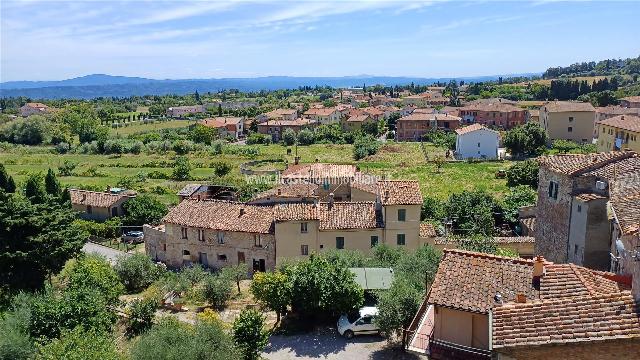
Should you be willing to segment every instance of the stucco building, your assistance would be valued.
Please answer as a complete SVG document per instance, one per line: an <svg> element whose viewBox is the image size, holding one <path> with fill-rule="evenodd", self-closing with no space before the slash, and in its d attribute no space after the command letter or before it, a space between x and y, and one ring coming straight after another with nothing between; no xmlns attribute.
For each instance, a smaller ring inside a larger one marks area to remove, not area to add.
<svg viewBox="0 0 640 360"><path fill-rule="evenodd" d="M341 119L341 113L334 106L329 108L311 108L305 112L304 111L303 117L309 119L315 120L321 124L330 124L339 123Z"/></svg>
<svg viewBox="0 0 640 360"><path fill-rule="evenodd" d="M217 117L205 119L198 121L198 124L214 129L218 132L218 138L225 138L229 137L234 139L238 139L244 136L244 117Z"/></svg>
<svg viewBox="0 0 640 360"><path fill-rule="evenodd" d="M179 118L189 114L203 113L207 110L204 105L194 105L190 106L185 106L169 107L166 113L167 117Z"/></svg>
<svg viewBox="0 0 640 360"><path fill-rule="evenodd" d="M580 143L591 143L594 136L595 114L595 108L589 103L569 101L552 101L545 104L540 110L540 123L547 132L551 140L558 140L558 139L571 140Z"/></svg>
<svg viewBox="0 0 640 360"><path fill-rule="evenodd" d="M291 120L286 119L274 120L268 120L257 125L259 133L271 136L272 141L277 142L282 140L282 135L286 129L290 129L296 133L296 134L303 129L311 129L317 126L318 122L316 120L308 119L298 118Z"/></svg>
<svg viewBox="0 0 640 360"><path fill-rule="evenodd" d="M638 304L634 302L628 281L610 273L601 272L570 264L554 264L541 257L531 260L503 257L481 253L446 249L429 292L406 333L409 350L428 354L430 359L556 359L571 354L571 358L584 359L599 359L603 358L634 359L640 349L640 321Z"/></svg>
<svg viewBox="0 0 640 360"><path fill-rule="evenodd" d="M41 115L49 113L51 109L46 105L41 103L29 102L31 103L27 103L21 107L20 108L20 115L24 117L27 117L33 115Z"/></svg>
<svg viewBox="0 0 640 360"><path fill-rule="evenodd" d="M458 114L464 123L476 123L488 126L495 126L504 129L510 129L518 125L522 125L526 122L527 114L527 110L506 102L502 102L502 99L496 99L496 101L490 102L483 101L470 104L460 108Z"/></svg>
<svg viewBox="0 0 640 360"><path fill-rule="evenodd" d="M456 134L456 145L455 156L459 159L498 159L498 150L500 139L500 134L496 131L490 129L480 124L473 124L455 130Z"/></svg>
<svg viewBox="0 0 640 360"><path fill-rule="evenodd" d="M461 119L456 116L446 114L413 112L415 113L401 117L397 122L396 127L396 141L419 141L428 131L437 129L453 131L459 127Z"/></svg>
<svg viewBox="0 0 640 360"><path fill-rule="evenodd" d="M631 115L620 115L612 117L596 122L596 128L597 146L598 152L604 152L622 150L630 150L640 152L640 117Z"/></svg>

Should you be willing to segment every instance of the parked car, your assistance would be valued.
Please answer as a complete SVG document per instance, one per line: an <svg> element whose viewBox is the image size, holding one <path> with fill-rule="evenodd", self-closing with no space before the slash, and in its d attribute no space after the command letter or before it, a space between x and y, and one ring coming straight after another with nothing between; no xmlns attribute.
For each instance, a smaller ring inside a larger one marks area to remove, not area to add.
<svg viewBox="0 0 640 360"><path fill-rule="evenodd" d="M135 244L142 243L144 240L144 233L141 231L127 231L129 232L125 232L122 236L122 240L124 243L128 243Z"/></svg>
<svg viewBox="0 0 640 360"><path fill-rule="evenodd" d="M339 334L350 340L355 334L377 334L380 330L374 321L378 313L377 307L364 307L349 314L342 315L338 321L337 325Z"/></svg>

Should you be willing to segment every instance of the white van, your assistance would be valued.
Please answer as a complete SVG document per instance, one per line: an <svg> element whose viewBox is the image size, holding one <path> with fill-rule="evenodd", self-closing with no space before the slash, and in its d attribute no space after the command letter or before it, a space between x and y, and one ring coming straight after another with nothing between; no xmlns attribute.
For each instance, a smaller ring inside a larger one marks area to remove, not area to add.
<svg viewBox="0 0 640 360"><path fill-rule="evenodd" d="M350 340L355 334L375 334L379 333L379 329L374 320L378 313L377 307L363 307L357 311L341 316L337 324L339 334Z"/></svg>

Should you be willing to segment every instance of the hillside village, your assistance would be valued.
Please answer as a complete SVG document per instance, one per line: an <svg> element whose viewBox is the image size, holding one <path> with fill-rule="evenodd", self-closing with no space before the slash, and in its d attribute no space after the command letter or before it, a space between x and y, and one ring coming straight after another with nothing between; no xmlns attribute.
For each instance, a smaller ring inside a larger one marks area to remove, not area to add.
<svg viewBox="0 0 640 360"><path fill-rule="evenodd" d="M619 97L601 102L590 92L564 99L518 100L493 95L505 86L538 89L544 79L510 79L511 83L468 84L458 83L400 86L364 85L338 89L317 87L247 94L231 91L183 96L61 101L3 98L0 127L0 240L0 287L2 331L25 344L25 354L36 353L35 339L47 338L36 346L92 331L115 334L117 351L148 351L156 347L154 329L165 327L174 333L205 331L204 325L214 326L220 339L216 349L232 358L268 357L277 339L327 328L354 343L356 332L335 327L340 316L356 312L355 322L393 344L384 358L475 359L552 359L567 356L583 359L634 359L640 352L640 97L637 92L637 73L625 74L608 96L619 90ZM253 345L239 348L237 336L251 320ZM23 329L15 330L8 320L18 319L21 310L32 314ZM17 306L21 291L40 291L24 302L28 308ZM476 91L481 86L493 87L494 93ZM87 304L87 308L74 308L73 301ZM547 91L560 91L555 83Z"/></svg>

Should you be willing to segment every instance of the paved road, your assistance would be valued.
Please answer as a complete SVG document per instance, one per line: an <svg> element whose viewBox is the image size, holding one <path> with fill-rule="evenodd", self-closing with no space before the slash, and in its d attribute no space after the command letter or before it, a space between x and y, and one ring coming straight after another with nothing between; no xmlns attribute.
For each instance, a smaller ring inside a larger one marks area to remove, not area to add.
<svg viewBox="0 0 640 360"><path fill-rule="evenodd" d="M410 360L427 359L427 358L403 352L399 349L389 347L385 338L365 335L357 336L350 340L341 337L335 332L321 334L315 333L290 336L271 336L269 344L262 355L265 359L274 360L307 359L327 359L332 360L343 359L354 360L365 359L378 360L387 359Z"/></svg>
<svg viewBox="0 0 640 360"><path fill-rule="evenodd" d="M107 258L108 261L113 264L118 257L125 256L129 256L130 254L111 248L94 243L90 242L87 242L82 249L85 253L92 253L101 255Z"/></svg>

